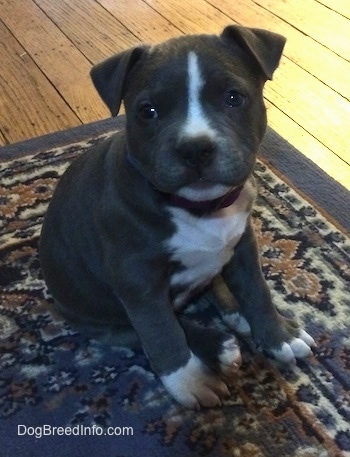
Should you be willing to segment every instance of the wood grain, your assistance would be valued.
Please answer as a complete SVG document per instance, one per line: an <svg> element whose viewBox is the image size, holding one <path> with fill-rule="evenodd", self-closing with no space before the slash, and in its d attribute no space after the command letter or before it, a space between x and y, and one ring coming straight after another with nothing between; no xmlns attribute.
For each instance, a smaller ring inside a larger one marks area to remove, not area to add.
<svg viewBox="0 0 350 457"><path fill-rule="evenodd" d="M79 124L79 120L47 79L24 49L12 35L2 22L0 22L0 59L1 63L0 70L0 129L2 134L0 140L3 144L14 142L34 136L38 136L52 131L64 129Z"/></svg>
<svg viewBox="0 0 350 457"><path fill-rule="evenodd" d="M0 1L2 20L26 50L32 58L66 101L69 106L82 122L91 122L98 118L107 116L107 111L102 102L93 88L89 75L91 64L59 29L42 11L37 5L30 0L16 0L12 2Z"/></svg>
<svg viewBox="0 0 350 457"><path fill-rule="evenodd" d="M35 0L35 2L66 36L68 36L76 48L79 49L90 62L96 63L108 57L113 54L121 51L140 43L140 40L117 19L111 15L108 11L94 0L84 0L78 9L71 0L60 0L56 1L48 0Z"/></svg>
<svg viewBox="0 0 350 457"><path fill-rule="evenodd" d="M0 129L0 145L3 145L7 143L7 142L4 136L1 131Z"/></svg>
<svg viewBox="0 0 350 457"><path fill-rule="evenodd" d="M266 98L292 119L307 132L318 140L344 161L349 160L349 138L347 134L350 116L350 105L348 101L325 85L317 79L289 60L285 58L281 62L272 83L267 83ZM293 136L287 131L280 130L281 135L293 144Z"/></svg>
<svg viewBox="0 0 350 457"><path fill-rule="evenodd" d="M268 123L271 128L278 132L285 132L284 138L298 150L304 152L302 153L333 178L347 187L346 183L350 185L350 167L346 166L343 160L331 151L316 138L309 134L289 117L282 112L274 105L267 101L266 103L267 107Z"/></svg>
<svg viewBox="0 0 350 457"><path fill-rule="evenodd" d="M98 0L99 4L103 6L111 15L121 21L124 25L127 28L143 42L153 44L168 39L172 37L182 35L177 25L175 26L172 20L167 20L153 7L151 7L141 0L132 0L132 5L129 0Z"/></svg>
<svg viewBox="0 0 350 457"><path fill-rule="evenodd" d="M256 3L268 10L292 25L302 32L308 35L346 60L350 62L350 29L348 20L344 16L314 0L287 0L283 1L267 0L256 0Z"/></svg>
<svg viewBox="0 0 350 457"><path fill-rule="evenodd" d="M349 0L318 0L318 2L337 12L347 18L350 19L350 4Z"/></svg>

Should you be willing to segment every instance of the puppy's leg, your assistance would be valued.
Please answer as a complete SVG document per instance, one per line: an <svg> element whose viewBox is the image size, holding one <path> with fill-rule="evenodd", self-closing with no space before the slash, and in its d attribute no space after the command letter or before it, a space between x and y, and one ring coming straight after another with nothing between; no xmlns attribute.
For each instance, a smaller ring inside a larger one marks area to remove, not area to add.
<svg viewBox="0 0 350 457"><path fill-rule="evenodd" d="M270 292L261 270L257 245L252 227L249 225L235 249L234 255L229 263L223 270L223 279L234 294L239 304L239 309L238 313L249 325L253 339L259 349L266 351L282 362L295 363L295 358L304 358L311 354L311 349L315 344L313 338L303 330L293 321L280 316L272 302ZM233 328L237 320L237 308L234 309Z"/></svg>
<svg viewBox="0 0 350 457"><path fill-rule="evenodd" d="M180 325L170 305L165 301L157 306L156 298L153 303L144 304L138 307L128 305L128 315L133 326L121 325L116 320L104 321L82 316L77 317L74 313L69 312L69 308L56 301L56 306L66 320L82 333L104 344L123 346L134 348L142 346L150 361L152 367L159 376L168 392L182 405L189 408L197 408L201 406L212 407L221 405L223 399L229 395L227 386L216 374L207 367L204 361L192 351L188 345L184 330ZM222 364L229 363L227 344L223 345L221 354Z"/></svg>
<svg viewBox="0 0 350 457"><path fill-rule="evenodd" d="M245 336L250 334L250 327L247 321L244 317L240 311L239 305L238 303L226 284L221 275L217 275L212 282L212 289L215 296L215 304L222 317L224 321L228 326L230 328L234 330L241 335Z"/></svg>
<svg viewBox="0 0 350 457"><path fill-rule="evenodd" d="M231 395L226 385L230 385L241 364L241 356L239 347L236 338L232 335L214 328L206 328L194 322L183 316L179 316L178 319L186 335L187 341L193 355L191 362L193 365L193 372L196 373L196 364L200 363L201 369L200 377L202 385L194 378L190 380L194 387L195 395L202 395L201 391L203 385L214 391L219 400L215 405L222 406L222 400L229 397Z"/></svg>
<svg viewBox="0 0 350 457"><path fill-rule="evenodd" d="M141 296L136 304L136 296L132 297L129 288L128 301L122 300L131 323L135 329L153 369L157 373L168 392L182 405L189 408L212 407L221 405L222 399L227 396L228 392L227 386L216 374L209 370L200 358L194 354L188 344L184 330L181 326L172 308L166 288L160 295L152 293Z"/></svg>

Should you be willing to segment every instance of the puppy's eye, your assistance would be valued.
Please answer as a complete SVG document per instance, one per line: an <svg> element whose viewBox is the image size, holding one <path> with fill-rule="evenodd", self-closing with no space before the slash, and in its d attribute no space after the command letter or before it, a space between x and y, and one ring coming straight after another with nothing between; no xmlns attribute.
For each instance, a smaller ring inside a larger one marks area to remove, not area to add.
<svg viewBox="0 0 350 457"><path fill-rule="evenodd" d="M158 115L157 111L155 107L149 103L143 103L145 104L141 104L139 108L139 114L144 120L154 119L158 117Z"/></svg>
<svg viewBox="0 0 350 457"><path fill-rule="evenodd" d="M230 107L237 107L242 106L245 101L246 97L242 94L239 92L235 90L232 90L228 92L226 96L226 105Z"/></svg>

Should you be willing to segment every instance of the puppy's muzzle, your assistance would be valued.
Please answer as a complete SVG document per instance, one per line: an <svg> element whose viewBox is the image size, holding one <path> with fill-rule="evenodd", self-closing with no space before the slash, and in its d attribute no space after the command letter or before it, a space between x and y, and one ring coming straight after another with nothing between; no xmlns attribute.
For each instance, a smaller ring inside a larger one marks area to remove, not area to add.
<svg viewBox="0 0 350 457"><path fill-rule="evenodd" d="M188 168L195 169L199 172L204 168L210 166L213 160L214 156L216 152L216 146L210 138L204 136L202 137L195 137L197 138L183 140L177 147L177 152L183 164Z"/></svg>

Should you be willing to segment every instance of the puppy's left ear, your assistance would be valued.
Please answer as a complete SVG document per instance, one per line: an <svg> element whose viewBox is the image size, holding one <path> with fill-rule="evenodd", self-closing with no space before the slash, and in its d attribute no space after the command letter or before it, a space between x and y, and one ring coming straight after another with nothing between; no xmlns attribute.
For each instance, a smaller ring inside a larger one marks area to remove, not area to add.
<svg viewBox="0 0 350 457"><path fill-rule="evenodd" d="M118 114L125 90L126 82L131 70L147 52L149 48L146 46L138 46L115 55L91 68L90 75L97 90L102 99L111 111L112 116L116 116Z"/></svg>
<svg viewBox="0 0 350 457"><path fill-rule="evenodd" d="M266 79L272 79L272 76L279 63L286 40L286 38L281 35L261 29L232 25L225 28L222 33L221 36L225 41L237 43L241 48L252 56L258 64L265 75Z"/></svg>

